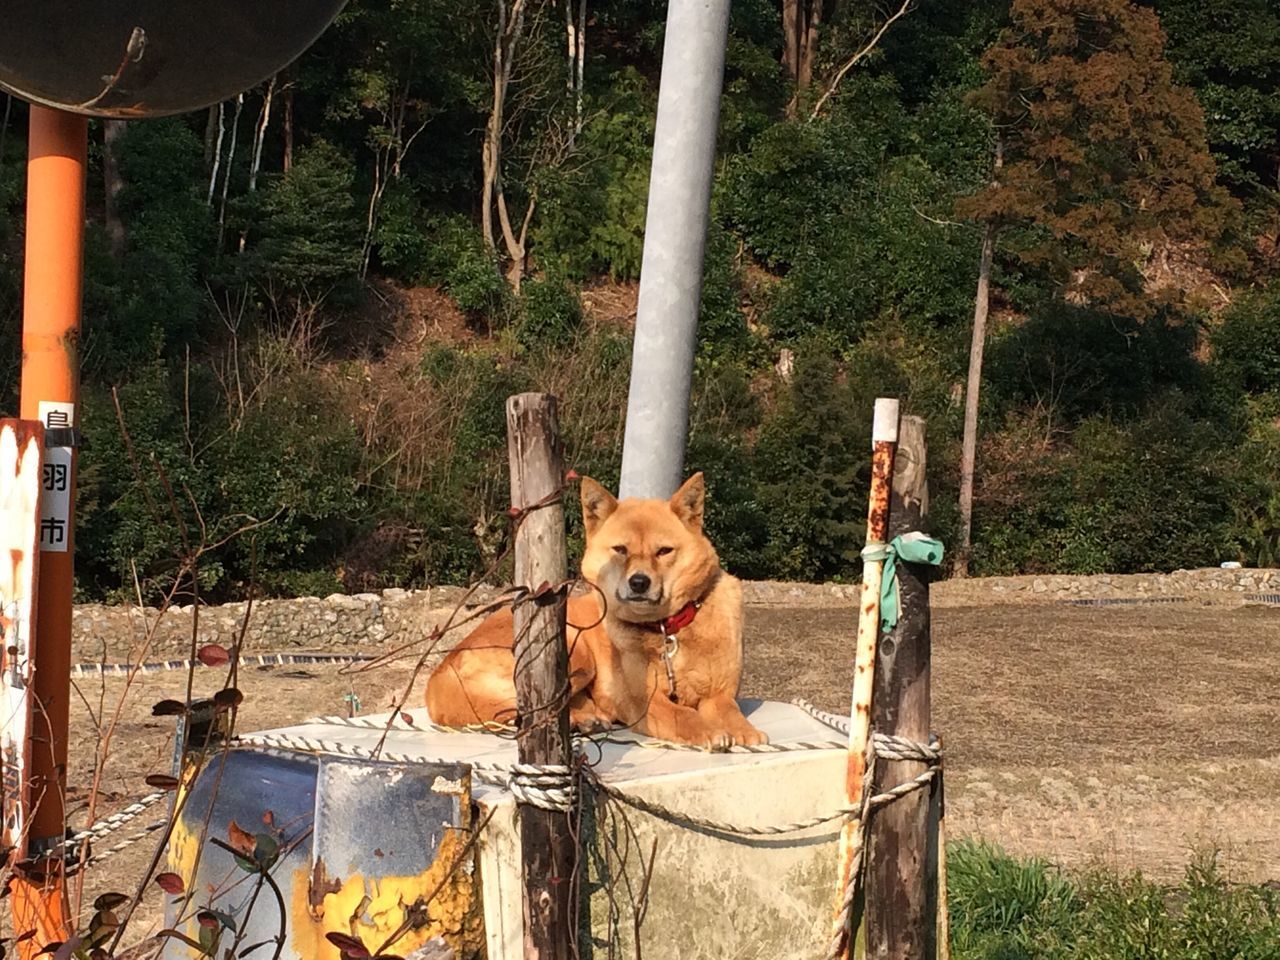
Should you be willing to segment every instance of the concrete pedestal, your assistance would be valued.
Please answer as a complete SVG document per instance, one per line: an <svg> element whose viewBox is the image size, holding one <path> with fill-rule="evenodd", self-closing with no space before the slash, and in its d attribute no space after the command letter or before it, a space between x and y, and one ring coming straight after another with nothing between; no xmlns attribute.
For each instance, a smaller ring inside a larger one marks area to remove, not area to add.
<svg viewBox="0 0 1280 960"><path fill-rule="evenodd" d="M339 958L323 935L332 931L359 936L371 952L408 919L414 929L387 951L399 955L441 935L463 956L483 947L491 960L515 960L523 956L518 812L507 788L483 780L496 776L485 766L515 763L515 742L489 734L379 729L312 723L264 733L274 741L337 745L358 754L378 746L396 763L288 750L233 750L220 774L216 763L197 779L170 848L170 868L186 878L199 906L207 904L238 917L245 945L278 936L282 921L275 897L261 893L248 916L243 916L255 880L226 853L198 840L207 813L210 835L226 839L231 819L249 832L276 829L286 850L272 873L285 898L286 957L308 960ZM830 931L839 821L780 836L740 837L641 812L617 800L592 796L583 808L582 919L578 946L583 957L632 956L637 934L643 955L671 960L738 958L810 958L820 955ZM829 814L842 806L845 754L836 749L756 754L723 754L663 749L629 733L617 733L609 743L587 745L588 758L604 783L678 813L745 826L771 826ZM776 743L841 740L840 735L790 704L744 703L748 716ZM169 958L196 954L175 939L165 951ZM472 825L485 824L472 848L466 845ZM424 711L412 711L418 726L428 721ZM190 920L178 928L190 933L199 925Z"/></svg>

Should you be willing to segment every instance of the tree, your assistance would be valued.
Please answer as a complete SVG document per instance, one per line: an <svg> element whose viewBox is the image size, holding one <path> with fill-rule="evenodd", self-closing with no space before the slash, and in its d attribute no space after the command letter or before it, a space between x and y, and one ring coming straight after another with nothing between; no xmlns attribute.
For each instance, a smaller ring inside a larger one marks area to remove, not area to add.
<svg viewBox="0 0 1280 960"><path fill-rule="evenodd" d="M810 112L810 120L817 117L850 71L872 52L893 23L908 13L914 0L901 0L885 9L875 3L871 19L849 16L845 4L837 0L783 0L782 14L783 44L782 62L785 72L794 85L794 95L788 106L788 116L795 116L801 100L812 86L818 62L819 32L829 32L833 52L846 49L849 43L857 46L851 54L841 52L839 60L832 64L821 93Z"/></svg>
<svg viewBox="0 0 1280 960"><path fill-rule="evenodd" d="M995 222L989 219L983 225L983 229L966 386L960 470L959 503L960 546L955 561L955 571L958 576L967 577L971 548L972 509L981 380L990 300L990 282L993 263L996 232ZM998 178L1002 162L1002 146L997 139L995 173Z"/></svg>
<svg viewBox="0 0 1280 960"><path fill-rule="evenodd" d="M1194 88L1205 109L1208 138L1223 179L1238 189L1249 192L1280 189L1280 10L1273 0L1159 0L1156 6L1169 37L1168 54L1178 80Z"/></svg>
<svg viewBox="0 0 1280 960"><path fill-rule="evenodd" d="M497 0L492 53L492 97L482 150L482 231L487 248L497 256L496 218L508 261L507 279L517 292L528 267L528 237L538 201L537 171L561 165L573 151L582 122L580 114L581 80L578 58L585 55L585 35L573 34L572 81L561 88L557 83L556 44L549 41L547 25L554 8L550 0ZM515 208L522 199L524 206L522 213ZM510 176L512 170L522 171L522 175Z"/></svg>
<svg viewBox="0 0 1280 960"><path fill-rule="evenodd" d="M411 149L421 142L428 125L447 109L467 100L465 71L476 66L478 32L459 13L456 5L440 0L366 0L348 7L341 20L345 74L340 81L340 93L329 103L332 116L359 121L364 130L364 142L372 156L360 256L359 274L363 278L369 268L387 189L405 177ZM288 164L292 162L291 113L286 134ZM288 99L285 110L292 110L292 99Z"/></svg>
<svg viewBox="0 0 1280 960"><path fill-rule="evenodd" d="M782 15L783 39L784 39L782 61L784 69L798 91L806 91L812 82L814 59L817 47L818 32L823 20L825 0L783 0Z"/></svg>
<svg viewBox="0 0 1280 960"><path fill-rule="evenodd" d="M959 204L959 212L984 224L993 246L998 231L1007 249L1034 271L1043 271L1058 296L1130 317L1147 318L1163 303L1182 298L1176 283L1154 290L1148 280L1154 266L1175 251L1183 258L1210 260L1226 251L1239 207L1216 181L1216 166L1207 146L1203 113L1191 90L1176 84L1164 53L1165 37L1154 11L1124 0L1012 0L1010 25L982 58L988 78L972 99L990 115L1003 147L1003 167L997 180ZM970 542L973 462L967 457L961 482L961 537L956 572L966 573ZM964 448L975 449L981 351L975 343L971 365ZM976 321L983 319L981 281ZM974 340L985 335L981 323L975 321Z"/></svg>
<svg viewBox="0 0 1280 960"><path fill-rule="evenodd" d="M355 164L330 143L318 140L300 151L289 173L274 178L263 199L263 236L257 254L263 275L295 292L306 290L311 297L322 295L333 285L357 275L360 264L360 235L354 198Z"/></svg>

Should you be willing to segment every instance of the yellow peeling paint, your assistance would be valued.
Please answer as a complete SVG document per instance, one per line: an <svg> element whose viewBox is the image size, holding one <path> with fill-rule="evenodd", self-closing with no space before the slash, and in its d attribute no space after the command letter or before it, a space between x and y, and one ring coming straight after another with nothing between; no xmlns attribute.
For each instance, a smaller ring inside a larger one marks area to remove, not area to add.
<svg viewBox="0 0 1280 960"><path fill-rule="evenodd" d="M200 851L200 830L190 830L186 817L180 814L173 823L167 847L167 870L182 877L189 893L199 863ZM175 802L178 809L182 809L193 778L190 764L184 766L181 785L178 789ZM166 950L185 949L185 955L194 958L203 956L191 946L183 947L180 941L172 939L166 942Z"/></svg>
<svg viewBox="0 0 1280 960"><path fill-rule="evenodd" d="M466 850L468 832L461 829L447 829L431 867L421 875L368 878L360 876L325 878L330 888L315 907L311 901L312 876L305 868L294 871L290 920L292 950L297 956L319 960L339 960L339 951L325 939L327 933L338 932L358 937L371 952L378 948L402 925L411 908L435 894L426 908L426 924L408 931L387 950L402 956L436 937L444 937L460 957L471 957L482 951L483 931L471 856Z"/></svg>

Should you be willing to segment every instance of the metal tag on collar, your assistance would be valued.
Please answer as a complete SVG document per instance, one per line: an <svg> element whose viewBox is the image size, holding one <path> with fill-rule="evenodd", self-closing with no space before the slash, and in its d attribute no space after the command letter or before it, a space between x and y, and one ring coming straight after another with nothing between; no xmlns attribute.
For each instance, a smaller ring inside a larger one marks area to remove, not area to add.
<svg viewBox="0 0 1280 960"><path fill-rule="evenodd" d="M664 650L662 654L662 658L665 668L669 690L668 699L673 702L677 702L676 684L673 663L674 658L679 648L678 638L676 634L668 634L664 624L660 629L664 638Z"/></svg>

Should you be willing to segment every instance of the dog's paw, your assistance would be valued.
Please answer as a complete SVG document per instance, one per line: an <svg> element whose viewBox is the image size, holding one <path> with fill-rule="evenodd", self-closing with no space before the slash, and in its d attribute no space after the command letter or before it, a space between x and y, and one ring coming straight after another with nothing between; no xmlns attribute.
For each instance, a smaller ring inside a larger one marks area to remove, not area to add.
<svg viewBox="0 0 1280 960"><path fill-rule="evenodd" d="M704 746L712 752L725 752L736 745L734 736L727 731L714 731L713 729L710 733Z"/></svg>
<svg viewBox="0 0 1280 960"><path fill-rule="evenodd" d="M734 732L734 738L736 745L743 746L755 746L764 745L769 743L769 739L768 735L754 727L749 725Z"/></svg>
<svg viewBox="0 0 1280 960"><path fill-rule="evenodd" d="M582 735L589 735L605 733L614 728L612 723L594 712L570 710L570 725L572 730Z"/></svg>

